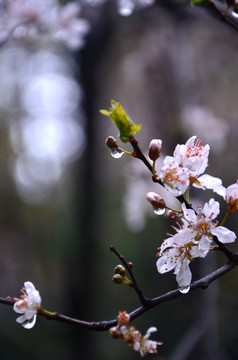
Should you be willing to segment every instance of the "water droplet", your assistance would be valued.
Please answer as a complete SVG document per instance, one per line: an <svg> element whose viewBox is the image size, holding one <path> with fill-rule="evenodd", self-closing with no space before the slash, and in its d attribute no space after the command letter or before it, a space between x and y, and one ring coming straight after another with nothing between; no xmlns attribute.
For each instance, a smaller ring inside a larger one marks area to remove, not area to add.
<svg viewBox="0 0 238 360"><path fill-rule="evenodd" d="M36 321L36 315L34 315L33 318L30 319L25 321L25 322L22 323L22 326L26 329L30 329L35 325Z"/></svg>
<svg viewBox="0 0 238 360"><path fill-rule="evenodd" d="M117 158L115 159L121 158L124 153L120 150L111 150L111 154L113 158Z"/></svg>
<svg viewBox="0 0 238 360"><path fill-rule="evenodd" d="M157 215L163 215L165 211L165 208L161 208L153 207L154 213Z"/></svg>
<svg viewBox="0 0 238 360"><path fill-rule="evenodd" d="M186 286L183 286L179 287L179 291L183 294L184 294L188 293L190 289L190 285Z"/></svg>
<svg viewBox="0 0 238 360"><path fill-rule="evenodd" d="M233 17L238 18L238 13L234 11L232 11L231 14Z"/></svg>
<svg viewBox="0 0 238 360"><path fill-rule="evenodd" d="M118 9L118 13L123 16L130 16L132 14L135 5L133 0L120 0L119 2Z"/></svg>

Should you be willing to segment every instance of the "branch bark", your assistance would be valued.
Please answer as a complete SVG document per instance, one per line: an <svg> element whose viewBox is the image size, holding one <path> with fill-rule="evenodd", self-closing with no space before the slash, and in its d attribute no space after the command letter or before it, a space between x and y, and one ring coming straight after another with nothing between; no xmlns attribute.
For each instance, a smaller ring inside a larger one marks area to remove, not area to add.
<svg viewBox="0 0 238 360"><path fill-rule="evenodd" d="M107 321L93 322L89 322L77 319L55 312L52 313L40 307L38 314L48 319L75 325L86 328L90 330L97 331L107 331L112 327L117 325L117 319ZM202 278L198 280L193 282L190 287L190 292L199 289L206 289L214 281L223 276L234 268L238 265L238 253L234 253L236 256L234 261L229 261L223 266ZM176 289L159 296L152 299L144 298L148 300L147 301L129 314L131 321L135 319L151 309L161 304L172 300L181 296L186 296ZM0 298L0 303L3 304L13 306L15 300L9 296L5 298ZM119 256L121 254L118 252ZM186 295L189 296L189 293Z"/></svg>

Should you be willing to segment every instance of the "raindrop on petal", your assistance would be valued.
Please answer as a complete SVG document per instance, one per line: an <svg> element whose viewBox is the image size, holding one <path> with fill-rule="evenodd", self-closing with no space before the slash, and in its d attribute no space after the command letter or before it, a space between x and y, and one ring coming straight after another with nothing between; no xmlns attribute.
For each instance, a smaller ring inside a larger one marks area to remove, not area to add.
<svg viewBox="0 0 238 360"><path fill-rule="evenodd" d="M153 210L156 215L163 215L165 211L165 208L161 208L153 207Z"/></svg>
<svg viewBox="0 0 238 360"><path fill-rule="evenodd" d="M115 159L121 158L124 153L120 150L116 149L118 150L111 150L111 154L113 158L117 158Z"/></svg>
<svg viewBox="0 0 238 360"><path fill-rule="evenodd" d="M179 291L183 294L184 294L188 293L190 289L190 285L186 286L183 286L179 287Z"/></svg>
<svg viewBox="0 0 238 360"><path fill-rule="evenodd" d="M34 315L33 318L30 319L25 321L25 322L22 323L22 325L25 329L29 329L33 328L34 324L35 326L36 320L36 315Z"/></svg>

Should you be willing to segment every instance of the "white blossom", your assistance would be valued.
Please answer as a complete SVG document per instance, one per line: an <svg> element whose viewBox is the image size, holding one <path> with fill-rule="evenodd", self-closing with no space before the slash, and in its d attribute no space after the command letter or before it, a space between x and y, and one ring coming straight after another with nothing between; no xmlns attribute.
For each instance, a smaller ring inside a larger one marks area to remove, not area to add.
<svg viewBox="0 0 238 360"><path fill-rule="evenodd" d="M197 139L196 136L191 136L185 144L180 145L178 144L175 149L173 155L181 167L187 168L191 176L198 176L204 172L208 164L208 157L210 149L209 145L204 145L206 146L201 145L201 140Z"/></svg>
<svg viewBox="0 0 238 360"><path fill-rule="evenodd" d="M209 202L205 204L203 208L199 207L197 215L193 209L187 209L185 204L182 205L184 216L184 222L191 232L191 237L198 241L199 241L199 247L209 249L210 244L213 238L213 235L217 237L220 242L225 243L230 243L235 241L236 237L235 233L231 231L225 227L221 226L217 226L217 222L211 221L214 220L220 212L220 207L219 203L212 198Z"/></svg>
<svg viewBox="0 0 238 360"><path fill-rule="evenodd" d="M36 316L39 309L41 305L41 297L39 291L35 289L35 286L29 281L28 281L24 283L24 286L22 290L22 294L20 297L20 299L16 299L16 301L14 304L13 308L15 312L22 314L22 315L17 318L16 321L21 324L24 328L28 329L32 328L35 324L36 320Z"/></svg>
<svg viewBox="0 0 238 360"><path fill-rule="evenodd" d="M117 319L118 325L111 328L109 331L112 337L116 338L120 338L126 342L132 349L140 353L142 357L149 353L157 353L157 346L164 344L161 342L149 340L152 333L158 330L154 327L150 327L144 336L142 336L141 332L137 330L134 326L129 326L130 317L128 313L125 311L122 312L120 310Z"/></svg>
<svg viewBox="0 0 238 360"><path fill-rule="evenodd" d="M137 352L138 350L143 358L146 354L151 353L157 353L157 347L158 345L162 345L162 342L152 341L154 340L149 340L150 337L152 333L157 331L157 328L155 327L150 327L147 331L145 335L141 337L140 341L139 342L134 344L134 346L138 348Z"/></svg>
<svg viewBox="0 0 238 360"><path fill-rule="evenodd" d="M164 241L160 249L159 258L156 263L158 272L162 274L172 270L174 270L174 274L176 275L176 280L180 288L184 288L189 286L191 282L192 276L189 266L190 262L196 257L204 257L204 253L198 248L197 243L194 239L191 239L191 235L190 231L186 227L182 227L175 235L165 240Z"/></svg>
<svg viewBox="0 0 238 360"><path fill-rule="evenodd" d="M174 271L179 288L184 289L189 289L192 277L191 271L189 267L190 262L199 257L204 258L208 253L214 236L216 236L221 243L230 243L235 241L236 237L235 233L223 226L218 226L218 223L213 221L220 212L219 205L220 204L213 199L209 199L211 200L202 207L198 207L198 213L191 209L187 209L185 203L182 204L183 216L184 216L183 220L184 224L178 229L176 234L165 240L160 247L159 258L156 263L158 272L162 274L172 270Z"/></svg>
<svg viewBox="0 0 238 360"><path fill-rule="evenodd" d="M185 193L185 192L188 188L190 184L189 177L189 173L187 169L183 167L180 167L179 163L178 162L175 158L170 156L166 156L164 160L164 166L160 169L159 176L159 177L163 183L166 189L170 191L174 196L178 196Z"/></svg>

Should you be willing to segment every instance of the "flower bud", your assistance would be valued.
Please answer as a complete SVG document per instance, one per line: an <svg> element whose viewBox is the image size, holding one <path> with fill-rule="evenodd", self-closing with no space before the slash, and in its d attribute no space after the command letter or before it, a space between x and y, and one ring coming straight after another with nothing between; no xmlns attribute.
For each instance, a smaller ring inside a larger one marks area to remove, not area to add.
<svg viewBox="0 0 238 360"><path fill-rule="evenodd" d="M114 283L115 282L117 284L122 284L124 281L123 277L119 274L115 274L112 279Z"/></svg>
<svg viewBox="0 0 238 360"><path fill-rule="evenodd" d="M108 147L112 150L117 150L119 147L119 145L115 138L111 136L107 137L107 138L105 142Z"/></svg>
<svg viewBox="0 0 238 360"><path fill-rule="evenodd" d="M162 140L158 139L152 139L149 146L149 157L152 161L156 161L160 156L162 148Z"/></svg>
<svg viewBox="0 0 238 360"><path fill-rule="evenodd" d="M156 193L154 192L148 192L146 196L147 200L150 202L153 207L153 208L160 209L164 209L166 206L164 199Z"/></svg>
<svg viewBox="0 0 238 360"><path fill-rule="evenodd" d="M120 338L121 336L121 335L119 327L113 327L109 329L109 331L110 335L114 338Z"/></svg>
<svg viewBox="0 0 238 360"><path fill-rule="evenodd" d="M125 311L121 312L120 310L119 313L119 314L117 318L117 321L119 325L128 325L130 320L130 318L129 314Z"/></svg>
<svg viewBox="0 0 238 360"><path fill-rule="evenodd" d="M229 213L231 213L237 210L238 210L238 182L236 183L231 185L226 189L226 193L227 209Z"/></svg>
<svg viewBox="0 0 238 360"><path fill-rule="evenodd" d="M174 220L178 218L178 213L175 212L171 210L170 209L167 213L167 217L172 220Z"/></svg>
<svg viewBox="0 0 238 360"><path fill-rule="evenodd" d="M118 274L122 276L123 277L125 277L126 273L126 272L125 268L121 265L120 264L116 266L114 270L115 274Z"/></svg>

